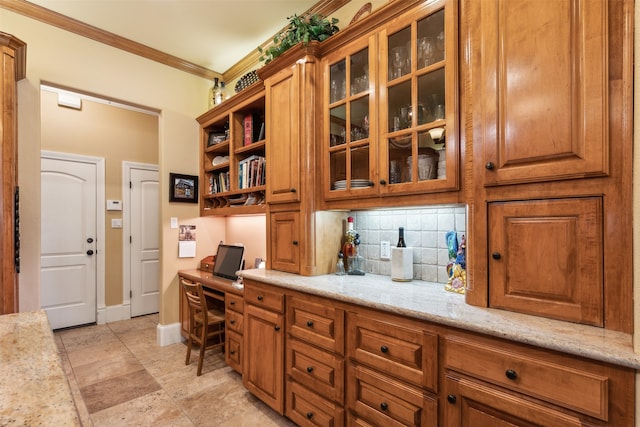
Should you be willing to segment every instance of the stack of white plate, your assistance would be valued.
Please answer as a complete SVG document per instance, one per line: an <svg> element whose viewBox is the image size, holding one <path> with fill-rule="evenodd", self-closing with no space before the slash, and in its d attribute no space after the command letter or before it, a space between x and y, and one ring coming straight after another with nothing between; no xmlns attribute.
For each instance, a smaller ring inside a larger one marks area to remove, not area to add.
<svg viewBox="0 0 640 427"><path fill-rule="evenodd" d="M363 188L370 187L373 185L370 180L362 179L355 179L351 181L351 188ZM342 190L346 189L347 185L347 180L341 180L333 182L332 189L337 190Z"/></svg>

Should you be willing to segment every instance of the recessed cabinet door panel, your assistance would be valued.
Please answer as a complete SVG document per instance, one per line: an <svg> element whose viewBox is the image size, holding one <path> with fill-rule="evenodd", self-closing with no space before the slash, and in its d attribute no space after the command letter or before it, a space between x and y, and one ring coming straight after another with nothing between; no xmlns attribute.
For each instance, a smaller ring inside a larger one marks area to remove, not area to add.
<svg viewBox="0 0 640 427"><path fill-rule="evenodd" d="M270 160L266 164L267 169L266 182L269 203L296 202L300 200L300 107L298 103L300 88L297 80L299 71L296 69L302 65L298 64L291 70L287 69L277 74L266 82L266 98L268 114L267 138L269 142L267 146L267 156Z"/></svg>
<svg viewBox="0 0 640 427"><path fill-rule="evenodd" d="M470 1L466 12L481 24L472 26L468 35L473 92L473 138L476 156L484 171L485 186L524 182L531 182L607 175L609 170L608 111L607 12L607 2L602 0L495 0L491 1Z"/></svg>
<svg viewBox="0 0 640 427"><path fill-rule="evenodd" d="M271 258L271 268L277 270L295 273L299 273L300 269L299 229L299 212L284 212L282 213L273 213L269 222L270 232Z"/></svg>
<svg viewBox="0 0 640 427"><path fill-rule="evenodd" d="M602 199L598 197L586 198L526 201L495 203L489 204L489 297L491 306L563 320L572 321L597 326L603 326L603 214Z"/></svg>

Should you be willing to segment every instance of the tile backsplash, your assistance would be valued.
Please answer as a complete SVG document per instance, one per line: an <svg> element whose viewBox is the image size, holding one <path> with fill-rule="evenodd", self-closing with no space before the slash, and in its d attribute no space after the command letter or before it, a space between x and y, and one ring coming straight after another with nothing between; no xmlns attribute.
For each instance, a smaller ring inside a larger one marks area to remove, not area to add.
<svg viewBox="0 0 640 427"><path fill-rule="evenodd" d="M350 213L354 220L354 229L360 236L361 243L360 248L361 255L365 258L365 272L375 274L390 275L391 269L391 261L380 259L380 241L389 241L392 247L396 246L398 239L398 227L405 227L405 240L407 247L413 248L413 273L414 279L446 284L448 280L446 269L449 260L445 236L446 232L456 230L459 243L466 230L466 207L462 205L440 206L416 207L401 209L354 211Z"/></svg>

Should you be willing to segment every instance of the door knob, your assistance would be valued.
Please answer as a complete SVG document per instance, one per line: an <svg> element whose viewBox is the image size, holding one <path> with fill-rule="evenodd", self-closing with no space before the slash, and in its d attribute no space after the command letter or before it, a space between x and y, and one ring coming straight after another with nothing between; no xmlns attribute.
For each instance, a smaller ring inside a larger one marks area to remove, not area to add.
<svg viewBox="0 0 640 427"><path fill-rule="evenodd" d="M94 239L90 237L88 238L87 239L87 243L93 243Z"/></svg>
<svg viewBox="0 0 640 427"><path fill-rule="evenodd" d="M90 256L94 254L94 251L90 249L89 251L88 249L86 253L88 253L86 254Z"/></svg>

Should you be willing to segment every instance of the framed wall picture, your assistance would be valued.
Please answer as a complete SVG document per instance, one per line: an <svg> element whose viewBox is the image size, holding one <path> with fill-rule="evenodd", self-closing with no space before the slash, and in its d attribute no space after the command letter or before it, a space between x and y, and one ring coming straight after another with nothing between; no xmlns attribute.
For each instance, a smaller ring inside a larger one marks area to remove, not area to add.
<svg viewBox="0 0 640 427"><path fill-rule="evenodd" d="M169 200L171 202L194 203L198 203L198 177L196 176L170 173Z"/></svg>

